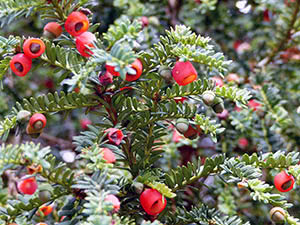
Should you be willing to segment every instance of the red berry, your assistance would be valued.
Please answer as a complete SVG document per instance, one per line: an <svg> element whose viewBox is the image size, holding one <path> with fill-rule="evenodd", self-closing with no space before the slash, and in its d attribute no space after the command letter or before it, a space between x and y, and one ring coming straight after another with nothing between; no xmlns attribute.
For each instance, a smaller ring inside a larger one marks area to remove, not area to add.
<svg viewBox="0 0 300 225"><path fill-rule="evenodd" d="M105 199L106 202L110 202L113 206L115 212L119 210L120 208L120 203L119 199L115 196L111 194L110 194L106 196Z"/></svg>
<svg viewBox="0 0 300 225"><path fill-rule="evenodd" d="M80 120L80 125L83 130L87 130L88 129L88 125L90 125L92 123L91 120L87 119L89 118L85 118Z"/></svg>
<svg viewBox="0 0 300 225"><path fill-rule="evenodd" d="M248 102L248 106L255 111L261 107L261 104L255 100L253 99L252 99Z"/></svg>
<svg viewBox="0 0 300 225"><path fill-rule="evenodd" d="M53 89L54 87L54 83L52 79L49 78L44 81L44 86L49 89Z"/></svg>
<svg viewBox="0 0 300 225"><path fill-rule="evenodd" d="M61 26L56 22L50 22L46 24L43 30L44 30L44 35L47 37L52 38L56 38L60 36L62 34L63 30Z"/></svg>
<svg viewBox="0 0 300 225"><path fill-rule="evenodd" d="M226 78L228 82L232 82L239 83L240 81L240 80L239 76L235 73L230 73Z"/></svg>
<svg viewBox="0 0 300 225"><path fill-rule="evenodd" d="M37 223L39 224L35 224L38 225L49 225L45 223Z"/></svg>
<svg viewBox="0 0 300 225"><path fill-rule="evenodd" d="M52 205L45 205L41 206L39 210L43 212L43 215L46 216L50 214L53 210L53 209ZM38 210L37 215L40 216L40 214Z"/></svg>
<svg viewBox="0 0 300 225"><path fill-rule="evenodd" d="M219 77L215 76L210 79L215 82L216 86L222 87L224 84L223 80Z"/></svg>
<svg viewBox="0 0 300 225"><path fill-rule="evenodd" d="M149 21L148 17L144 16L141 17L142 27L147 27L149 25Z"/></svg>
<svg viewBox="0 0 300 225"><path fill-rule="evenodd" d="M176 143L178 143L182 138L183 140L183 135L182 137L176 129L174 129L172 137L172 141Z"/></svg>
<svg viewBox="0 0 300 225"><path fill-rule="evenodd" d="M192 82L197 79L197 72L191 62L187 61L188 62L183 62L177 61L175 64L174 68L172 70L172 75L174 79L179 85L184 86Z"/></svg>
<svg viewBox="0 0 300 225"><path fill-rule="evenodd" d="M274 183L276 188L281 192L287 192L291 190L293 188L295 181L294 177L292 175L288 175L285 171L281 171L281 172L277 174L274 178Z"/></svg>
<svg viewBox="0 0 300 225"><path fill-rule="evenodd" d="M229 114L228 110L224 109L222 113L217 113L218 118L222 120L226 120L228 118Z"/></svg>
<svg viewBox="0 0 300 225"><path fill-rule="evenodd" d="M42 114L40 113L36 113L30 118L29 123L31 127L37 130L39 130L45 127L46 125L46 121L47 123L46 117Z"/></svg>
<svg viewBox="0 0 300 225"><path fill-rule="evenodd" d="M113 76L110 72L106 71L105 73L100 75L99 78L100 83L102 86L106 86L112 83L113 83Z"/></svg>
<svg viewBox="0 0 300 225"><path fill-rule="evenodd" d="M241 138L238 140L238 144L240 148L245 149L248 147L249 143L249 141L245 138Z"/></svg>
<svg viewBox="0 0 300 225"><path fill-rule="evenodd" d="M155 216L162 212L166 206L167 202L167 200L163 197L161 193L154 189L145 189L140 196L140 202L143 209L144 209L147 214Z"/></svg>
<svg viewBox="0 0 300 225"><path fill-rule="evenodd" d="M96 38L94 34L90 32L85 32L78 36L77 35L76 42L76 47L80 54L85 57L89 57L94 54L93 53L91 50L86 47L86 45L90 47L90 48L94 48L93 42L96 41Z"/></svg>
<svg viewBox="0 0 300 225"><path fill-rule="evenodd" d="M14 56L13 57L10 62L10 67L13 72L18 76L22 77L26 75L30 70L31 68L32 62L31 58L27 57L25 54L21 53L18 54Z"/></svg>
<svg viewBox="0 0 300 225"><path fill-rule="evenodd" d="M270 17L270 13L269 10L266 9L263 13L263 20L266 22L270 22L271 21Z"/></svg>
<svg viewBox="0 0 300 225"><path fill-rule="evenodd" d="M107 64L105 66L107 71L113 75L114 76L120 76L120 73L115 71L115 67L113 66L111 66Z"/></svg>
<svg viewBox="0 0 300 225"><path fill-rule="evenodd" d="M237 50L238 48L242 43L242 41L238 40L236 40L233 44L234 49Z"/></svg>
<svg viewBox="0 0 300 225"><path fill-rule="evenodd" d="M193 139L197 137L199 133L197 129L193 128L192 125L189 125L188 129L184 134L183 133L184 137L191 139Z"/></svg>
<svg viewBox="0 0 300 225"><path fill-rule="evenodd" d="M116 159L114 154L111 150L107 148L103 148L101 152L103 154L103 158L106 162L107 163L112 163L116 162Z"/></svg>
<svg viewBox="0 0 300 225"><path fill-rule="evenodd" d="M140 60L138 59L136 59L131 65L131 66L136 72L136 74L135 75L127 74L126 75L126 81L130 81L129 82L137 80L141 76L143 68L143 66Z"/></svg>
<svg viewBox="0 0 300 225"><path fill-rule="evenodd" d="M36 38L32 38L25 40L25 41L23 45L23 50L25 55L31 58L36 58L43 54L45 50L45 46L44 42L40 39Z"/></svg>
<svg viewBox="0 0 300 225"><path fill-rule="evenodd" d="M110 128L106 130L105 129L105 133L108 133L108 138L110 143L118 145L120 144L124 137L124 136L121 130L114 128Z"/></svg>
<svg viewBox="0 0 300 225"><path fill-rule="evenodd" d="M182 102L180 103L182 103L188 99L185 97L175 97L174 99L176 103Z"/></svg>
<svg viewBox="0 0 300 225"><path fill-rule="evenodd" d="M88 17L84 14L80 12L72 12L68 17L66 21L65 22L65 30L70 34L73 36L78 36L83 33L87 31L89 27L89 22Z"/></svg>
<svg viewBox="0 0 300 225"><path fill-rule="evenodd" d="M28 177L30 178L23 177L18 183L17 185L18 189L21 193L30 195L34 194L37 189L38 186L36 181L35 177Z"/></svg>

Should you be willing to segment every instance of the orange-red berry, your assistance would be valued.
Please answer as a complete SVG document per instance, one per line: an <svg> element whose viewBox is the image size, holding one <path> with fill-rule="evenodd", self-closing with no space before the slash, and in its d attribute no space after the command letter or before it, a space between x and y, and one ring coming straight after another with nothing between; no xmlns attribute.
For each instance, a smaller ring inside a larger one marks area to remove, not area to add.
<svg viewBox="0 0 300 225"><path fill-rule="evenodd" d="M105 133L109 133L107 135L110 143L118 145L120 144L124 137L124 136L121 130L114 128L110 128L106 130L105 129Z"/></svg>
<svg viewBox="0 0 300 225"><path fill-rule="evenodd" d="M65 22L65 30L70 34L73 36L78 36L83 33L87 31L89 27L89 21L87 16L81 12L72 12L68 17L66 21Z"/></svg>
<svg viewBox="0 0 300 225"><path fill-rule="evenodd" d="M143 66L140 60L138 59L136 59L131 65L131 66L136 72L136 74L135 75L127 74L126 75L126 81L130 81L129 82L137 80L141 76L143 68Z"/></svg>
<svg viewBox="0 0 300 225"><path fill-rule="evenodd" d="M252 99L248 102L248 106L255 111L259 109L261 106L261 104L255 100L253 99Z"/></svg>
<svg viewBox="0 0 300 225"><path fill-rule="evenodd" d="M140 196L140 201L141 205L147 214L155 216L162 212L166 206L167 202L167 200L163 197L161 193L154 189L145 189Z"/></svg>
<svg viewBox="0 0 300 225"><path fill-rule="evenodd" d="M10 62L10 67L13 72L18 76L22 77L26 75L30 70L32 65L32 61L29 57L22 53L21 53L14 55Z"/></svg>
<svg viewBox="0 0 300 225"><path fill-rule="evenodd" d="M110 202L113 206L115 212L119 210L120 208L120 203L119 199L115 196L111 194L110 194L106 196L105 200L106 202Z"/></svg>
<svg viewBox="0 0 300 225"><path fill-rule="evenodd" d="M87 130L88 129L88 125L90 125L92 123L90 119L86 118L80 120L80 125L83 130Z"/></svg>
<svg viewBox="0 0 300 225"><path fill-rule="evenodd" d="M120 73L116 71L115 72L115 67L107 64L106 63L105 67L107 71L108 72L112 74L114 76L120 76Z"/></svg>
<svg viewBox="0 0 300 225"><path fill-rule="evenodd" d="M36 181L35 177L28 177L30 178L23 177L18 183L17 185L18 189L21 193L30 195L34 194L37 189L38 186Z"/></svg>
<svg viewBox="0 0 300 225"><path fill-rule="evenodd" d="M40 211L41 211L45 217L46 216L49 215L53 210L53 209L52 205L44 205L40 207L38 212L37 213L38 216L40 216L39 210Z"/></svg>
<svg viewBox="0 0 300 225"><path fill-rule="evenodd" d="M40 39L36 38L32 38L25 40L25 41L23 45L23 50L25 55L31 58L36 58L43 54L45 50L45 46L44 42Z"/></svg>
<svg viewBox="0 0 300 225"><path fill-rule="evenodd" d="M46 121L47 123L46 117L42 114L40 113L36 113L30 118L29 122L30 126L36 130L39 130L45 127L46 125Z"/></svg>
<svg viewBox="0 0 300 225"><path fill-rule="evenodd" d="M291 190L293 188L295 181L294 177L291 175L290 175L284 171L279 172L274 178L274 183L276 188L281 192L287 192Z"/></svg>
<svg viewBox="0 0 300 225"><path fill-rule="evenodd" d="M43 30L44 30L44 36L45 36L52 39L55 38L59 37L62 34L63 30L61 26L56 22L50 22L46 24Z"/></svg>
<svg viewBox="0 0 300 225"><path fill-rule="evenodd" d="M94 48L93 42L96 41L96 38L94 34L90 32L85 32L80 35L76 37L76 47L80 54L85 57L89 57L94 54L93 53L91 50L86 47L87 46L91 47L89 48Z"/></svg>
<svg viewBox="0 0 300 225"><path fill-rule="evenodd" d="M106 162L107 163L112 163L116 162L115 154L109 149L107 148L103 148L101 151L102 156L103 154L103 158Z"/></svg>
<svg viewBox="0 0 300 225"><path fill-rule="evenodd" d="M183 62L177 61L175 64L174 68L172 70L172 75L174 79L179 85L184 86L196 80L197 78L197 72L191 62L187 61L188 62Z"/></svg>
<svg viewBox="0 0 300 225"><path fill-rule="evenodd" d="M217 86L222 87L224 84L223 80L219 77L215 76L211 78L212 82L213 80L216 85Z"/></svg>

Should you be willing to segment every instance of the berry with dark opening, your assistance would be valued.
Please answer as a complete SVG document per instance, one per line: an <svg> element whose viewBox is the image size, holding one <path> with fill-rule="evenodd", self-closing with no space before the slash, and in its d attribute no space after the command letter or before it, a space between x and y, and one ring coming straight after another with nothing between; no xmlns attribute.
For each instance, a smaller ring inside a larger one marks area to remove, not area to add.
<svg viewBox="0 0 300 225"><path fill-rule="evenodd" d="M45 45L43 41L41 39L35 38L31 38L26 40L25 41L23 45L23 50L25 55L31 58L36 58L40 56L44 53L45 49Z"/></svg>
<svg viewBox="0 0 300 225"><path fill-rule="evenodd" d="M141 61L138 59L136 59L131 65L131 66L136 72L136 74L128 74L127 72L126 77L126 81L130 81L129 82L137 80L141 75L143 70L143 66Z"/></svg>
<svg viewBox="0 0 300 225"><path fill-rule="evenodd" d="M100 74L99 79L99 81L102 86L106 86L112 83L113 83L113 76L110 72L106 71L104 74Z"/></svg>
<svg viewBox="0 0 300 225"><path fill-rule="evenodd" d="M286 192L290 191L293 187L295 182L295 180L293 176L288 174L286 171L281 171L281 172L277 174L274 178L274 183L276 188L281 192Z"/></svg>
<svg viewBox="0 0 300 225"><path fill-rule="evenodd" d="M117 145L120 145L121 141L123 140L124 136L121 130L114 128L110 128L106 130L105 129L105 133L109 133L107 135L110 143Z"/></svg>
<svg viewBox="0 0 300 225"><path fill-rule="evenodd" d="M30 195L34 194L37 189L38 186L36 181L35 177L30 177L24 176L26 177L22 177L20 181L19 181L17 185L18 189L21 193Z"/></svg>
<svg viewBox="0 0 300 225"><path fill-rule="evenodd" d="M96 38L94 34L90 32L85 32L80 35L76 37L76 42L75 40L77 50L78 50L81 55L85 57L89 57L94 54L93 53L91 50L86 47L87 45L89 48L93 48L95 47L93 43L94 42L96 41Z"/></svg>
<svg viewBox="0 0 300 225"><path fill-rule="evenodd" d="M141 17L142 26L143 28L148 26L149 25L149 21L148 17L144 16Z"/></svg>
<svg viewBox="0 0 300 225"><path fill-rule="evenodd" d="M84 13L80 12L72 12L68 17L66 21L65 22L65 30L70 34L73 36L78 36L83 33L87 31L89 27L89 22L88 18Z"/></svg>
<svg viewBox="0 0 300 225"><path fill-rule="evenodd" d="M162 194L155 189L145 189L140 196L140 202L142 207L145 211L147 214L155 216L162 212L166 206L167 202L167 200L162 195Z"/></svg>
<svg viewBox="0 0 300 225"><path fill-rule="evenodd" d="M37 215L40 216L41 216L41 213L39 211L41 211L45 217L46 216L49 215L53 210L53 206L51 205L42 205L37 212Z"/></svg>
<svg viewBox="0 0 300 225"><path fill-rule="evenodd" d="M32 65L32 61L29 57L22 53L20 53L14 56L13 57L10 62L10 67L13 72L18 76L22 77L26 75L30 70Z"/></svg>
<svg viewBox="0 0 300 225"><path fill-rule="evenodd" d="M58 37L62 34L63 30L61 26L56 22L51 22L47 23L43 29L43 35L48 38L51 39L57 38Z"/></svg>
<svg viewBox="0 0 300 225"><path fill-rule="evenodd" d="M46 125L47 120L45 116L43 114L39 113L35 113L30 119L29 122L30 126L36 130L38 130L43 129Z"/></svg>
<svg viewBox="0 0 300 225"><path fill-rule="evenodd" d="M177 61L175 64L174 68L172 70L172 75L177 84L181 85L179 86L184 86L196 80L197 78L197 72L191 62L187 61L188 62L183 62Z"/></svg>

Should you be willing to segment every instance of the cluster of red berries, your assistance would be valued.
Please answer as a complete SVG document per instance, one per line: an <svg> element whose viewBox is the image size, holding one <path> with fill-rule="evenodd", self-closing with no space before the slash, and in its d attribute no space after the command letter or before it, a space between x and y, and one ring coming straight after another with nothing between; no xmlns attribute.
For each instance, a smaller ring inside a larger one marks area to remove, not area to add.
<svg viewBox="0 0 300 225"><path fill-rule="evenodd" d="M18 76L22 77L26 75L30 70L32 65L32 59L40 56L44 53L45 49L45 45L43 41L41 39L35 38L26 39L23 45L23 52L25 53L19 53L13 56L13 57L10 62L10 67L13 72Z"/></svg>
<svg viewBox="0 0 300 225"><path fill-rule="evenodd" d="M86 47L87 46L90 48L94 48L93 42L96 41L96 36L92 33L87 31L89 27L89 22L88 18L84 13L77 11L78 12L73 12L70 14L65 22L65 30L71 35L75 37L76 37L75 44L76 42L76 47L78 51L82 56L86 57L90 57L93 53L91 50Z"/></svg>
<svg viewBox="0 0 300 225"><path fill-rule="evenodd" d="M116 70L115 66L113 66L108 63L106 63L105 67L107 72L99 77L101 85L106 85L112 83L113 76L120 76L120 73L117 71ZM136 59L130 66L131 68L135 70L136 73L135 74L131 74L127 73L126 76L125 80L129 82L135 81L135 80L139 79L142 74L143 69L143 65L141 61L138 59Z"/></svg>

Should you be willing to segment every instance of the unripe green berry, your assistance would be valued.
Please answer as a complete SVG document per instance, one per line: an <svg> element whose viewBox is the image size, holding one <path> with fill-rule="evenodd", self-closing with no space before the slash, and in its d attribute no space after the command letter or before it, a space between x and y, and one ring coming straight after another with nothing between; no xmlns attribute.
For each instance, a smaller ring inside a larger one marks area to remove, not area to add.
<svg viewBox="0 0 300 225"><path fill-rule="evenodd" d="M178 131L179 132L182 134L183 134L188 130L189 126L189 121L187 119L181 118L177 120L176 123L176 128Z"/></svg>
<svg viewBox="0 0 300 225"><path fill-rule="evenodd" d="M213 91L207 90L209 91L205 91L202 95L202 98L204 103L209 106L213 104L215 99L215 93Z"/></svg>
<svg viewBox="0 0 300 225"><path fill-rule="evenodd" d="M29 120L31 115L31 114L30 112L25 110L22 110L18 112L17 116L17 120L21 122L25 122Z"/></svg>
<svg viewBox="0 0 300 225"><path fill-rule="evenodd" d="M271 220L276 223L279 224L284 223L285 219L286 213L281 207L275 207L271 209L269 213L270 215Z"/></svg>
<svg viewBox="0 0 300 225"><path fill-rule="evenodd" d="M222 113L224 109L224 104L222 99L218 97L217 98L216 97L212 106L213 109L215 113Z"/></svg>
<svg viewBox="0 0 300 225"><path fill-rule="evenodd" d="M171 69L167 66L163 66L165 65L161 66L160 67L158 71L159 75L168 82L171 82L173 79L172 73Z"/></svg>
<svg viewBox="0 0 300 225"><path fill-rule="evenodd" d="M159 19L155 16L151 16L147 19L149 20L149 24L156 26L159 26L160 24L160 23Z"/></svg>
<svg viewBox="0 0 300 225"><path fill-rule="evenodd" d="M144 184L143 184L139 182L134 182L132 185L134 189L134 190L137 194L141 194L143 192L144 188Z"/></svg>

